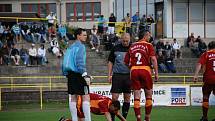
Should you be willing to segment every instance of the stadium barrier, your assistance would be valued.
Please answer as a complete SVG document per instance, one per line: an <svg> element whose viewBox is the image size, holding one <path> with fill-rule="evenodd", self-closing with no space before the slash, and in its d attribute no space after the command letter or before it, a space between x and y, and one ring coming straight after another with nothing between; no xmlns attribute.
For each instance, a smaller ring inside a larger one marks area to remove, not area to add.
<svg viewBox="0 0 215 121"><path fill-rule="evenodd" d="M0 17L0 19L7 19L16 20L17 24L19 21L20 20L24 21L22 20L27 20L30 21L28 20L39 21L48 21L48 19L44 18L31 18L17 17Z"/></svg>
<svg viewBox="0 0 215 121"><path fill-rule="evenodd" d="M65 79L65 77L63 76L21 76L19 77L0 77L0 79L9 79L9 83L7 84L0 84L0 112L2 109L2 89L10 89L12 90L16 88L37 88L39 90L40 94L40 108L42 111L43 107L43 89L45 88L49 88L49 91L52 91L52 88L56 88L61 87L66 88L66 85L62 83L56 83L56 84L51 81L54 79ZM202 82L195 83L191 82L186 82L186 79L189 78L193 78L193 76L158 76L161 78L183 78L183 82L158 82L154 85L159 85L168 84L166 85L171 84L169 85L175 84L187 86L198 86L202 85ZM46 83L28 84L17 84L13 81L17 79L48 79L48 82L50 83ZM100 85L101 86L110 86L110 83L93 83L92 81L92 86ZM93 78L107 78L107 76L93 76ZM203 76L198 76L201 77ZM94 91L95 93L95 90Z"/></svg>
<svg viewBox="0 0 215 121"><path fill-rule="evenodd" d="M121 36L123 32L124 34L127 30L127 25L126 27L127 23L128 22L104 22L103 25L104 23L105 27L108 27L108 24L111 23L115 23L115 32L120 36ZM132 25L131 25L131 29L136 28L138 31L139 29L139 24L141 23L137 22L130 22L131 24L135 23L137 23L137 27L135 27ZM147 27L151 28L153 24L154 25L157 23L146 23L145 26L149 26ZM102 22L93 22L98 25L99 24ZM152 29L149 29L151 33L152 33Z"/></svg>

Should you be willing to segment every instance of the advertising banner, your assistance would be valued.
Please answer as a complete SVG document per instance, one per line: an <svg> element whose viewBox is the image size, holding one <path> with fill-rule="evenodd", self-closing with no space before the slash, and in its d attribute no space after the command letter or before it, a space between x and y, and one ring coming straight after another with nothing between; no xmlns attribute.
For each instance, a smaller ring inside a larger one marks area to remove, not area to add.
<svg viewBox="0 0 215 121"><path fill-rule="evenodd" d="M191 87L191 105L194 106L201 106L202 104L203 99L202 96L203 98L202 91L202 87ZM212 93L210 96L209 103L211 105L215 105L215 97Z"/></svg>
<svg viewBox="0 0 215 121"><path fill-rule="evenodd" d="M183 86L177 85L179 86L173 85L154 85L153 94L153 105L158 106L189 106L190 104L189 91L190 93L189 86ZM92 93L101 94L99 95L104 95L111 98L111 95L110 90L111 86L109 85L105 85L101 86L101 85L99 86L91 86L90 88L90 92ZM143 90L142 89L141 98L141 105L144 105L145 103L145 95ZM131 105L133 105L134 101L134 96L132 91L131 96ZM119 97L120 102L122 103L123 101L123 97L122 93Z"/></svg>

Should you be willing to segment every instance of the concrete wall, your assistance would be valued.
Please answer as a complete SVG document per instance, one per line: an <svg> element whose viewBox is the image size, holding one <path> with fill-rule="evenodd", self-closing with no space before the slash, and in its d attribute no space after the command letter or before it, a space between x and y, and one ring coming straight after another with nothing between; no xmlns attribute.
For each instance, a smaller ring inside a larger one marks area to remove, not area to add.
<svg viewBox="0 0 215 121"><path fill-rule="evenodd" d="M176 23L172 21L172 11L171 0L165 0L164 3L164 17L165 15L164 22L164 35L168 38L172 38L172 22L173 24L173 38L187 38L190 33L193 32L197 38L198 34L199 35L202 37L204 37L204 22L200 23L190 23L189 26L189 34L188 31L188 22L186 23ZM215 26L215 22L210 22L212 23L206 23L205 30L206 34L206 38L215 38L215 33L214 28ZM173 12L174 14L174 11Z"/></svg>

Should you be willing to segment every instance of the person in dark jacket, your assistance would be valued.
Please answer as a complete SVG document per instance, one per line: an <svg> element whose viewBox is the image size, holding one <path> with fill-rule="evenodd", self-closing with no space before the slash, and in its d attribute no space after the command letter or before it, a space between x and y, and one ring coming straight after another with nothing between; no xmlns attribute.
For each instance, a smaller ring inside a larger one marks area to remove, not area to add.
<svg viewBox="0 0 215 121"><path fill-rule="evenodd" d="M116 18L112 12L110 18L109 16L109 21L110 23L108 25L108 33L110 34L114 34L115 28L115 26Z"/></svg>

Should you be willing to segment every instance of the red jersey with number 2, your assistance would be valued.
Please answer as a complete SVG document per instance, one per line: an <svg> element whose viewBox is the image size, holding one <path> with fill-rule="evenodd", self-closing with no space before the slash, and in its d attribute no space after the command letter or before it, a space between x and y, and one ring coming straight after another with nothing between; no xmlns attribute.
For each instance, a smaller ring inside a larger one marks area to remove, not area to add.
<svg viewBox="0 0 215 121"><path fill-rule="evenodd" d="M140 41L142 42L137 42L132 45L131 46L125 57L124 61L126 65L129 65L129 67L136 66L151 66L150 61L150 56L155 56L154 48L153 48L152 44L144 41Z"/></svg>
<svg viewBox="0 0 215 121"><path fill-rule="evenodd" d="M215 49L211 50L210 50L202 54L200 58L198 63L200 63L205 69L205 71L203 77L203 81L208 84L215 84Z"/></svg>

